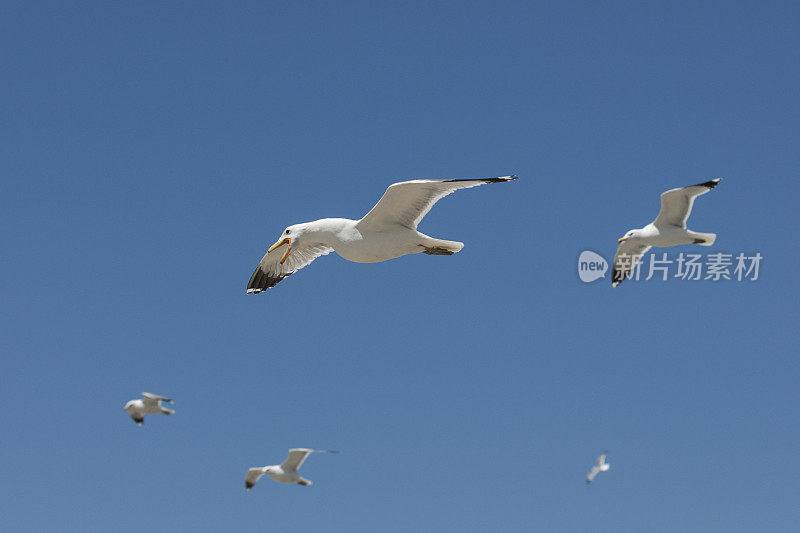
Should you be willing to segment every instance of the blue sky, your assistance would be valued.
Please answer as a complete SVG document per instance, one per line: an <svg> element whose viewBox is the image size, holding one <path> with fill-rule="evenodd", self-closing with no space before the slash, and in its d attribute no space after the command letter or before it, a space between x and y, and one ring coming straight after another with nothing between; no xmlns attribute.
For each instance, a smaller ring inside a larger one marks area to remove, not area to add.
<svg viewBox="0 0 800 533"><path fill-rule="evenodd" d="M0 21L3 56L0 221L3 227L0 422L3 428L0 494L4 530L119 531L431 531L788 531L799 521L798 406L796 209L798 198L800 10L793 2L380 2L311 3L89 2L78 5L8 1ZM286 225L327 217L360 218L391 183L405 179L520 175L518 182L462 191L441 201L419 227L428 235L466 242L455 257L411 256L368 266L326 256L261 296L244 295L245 284L262 255ZM765 259L757 282L580 283L575 260L587 248L611 257L618 237L653 220L661 191L724 176L721 186L697 201L689 227L720 235L709 252L760 252ZM303 468L314 487L284 486L266 480L246 494L242 480L247 467L280 462L289 447L340 448L341 456L312 456ZM135 426L121 406L144 390L173 396L177 413ZM612 469L587 487L582 480L596 455L607 448Z"/></svg>

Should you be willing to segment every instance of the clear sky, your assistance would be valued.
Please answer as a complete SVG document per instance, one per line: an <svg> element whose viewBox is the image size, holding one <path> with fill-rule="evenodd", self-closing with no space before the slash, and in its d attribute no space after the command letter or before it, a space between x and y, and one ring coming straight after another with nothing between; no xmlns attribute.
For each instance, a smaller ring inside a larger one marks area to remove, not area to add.
<svg viewBox="0 0 800 533"><path fill-rule="evenodd" d="M0 523L5 531L341 531L345 532L626 531L790 531L800 521L798 308L797 239L800 10L795 2L55 2L7 1L0 12L2 126L0 142L2 250ZM287 225L329 216L360 218L392 182L408 179L499 176L514 173L519 181L457 192L438 203L419 228L429 235L466 243L454 257L409 256L369 266L325 256L263 295L245 295L245 284L266 249ZM721 186L697 200L689 227L719 235L714 247L672 250L763 254L758 282L626 282L614 290L606 280L584 285L577 276L576 257L587 248L611 257L618 237L655 217L660 192L722 176ZM313 487L286 486L265 479L248 494L242 484L247 467L281 462L289 447L339 448L343 454L311 456L302 469ZM143 390L173 396L177 413L135 425L121 407ZM587 487L583 476L605 448L612 467Z"/></svg>

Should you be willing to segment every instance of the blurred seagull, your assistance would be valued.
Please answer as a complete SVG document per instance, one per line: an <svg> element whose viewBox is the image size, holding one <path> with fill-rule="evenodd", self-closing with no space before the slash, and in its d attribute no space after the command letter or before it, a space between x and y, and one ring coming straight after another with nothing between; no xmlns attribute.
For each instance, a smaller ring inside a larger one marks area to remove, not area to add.
<svg viewBox="0 0 800 533"><path fill-rule="evenodd" d="M282 464L269 466L252 468L248 470L245 480L245 487L249 491L265 473L274 480L282 483L295 484L306 486L311 485L311 481L303 478L298 474L298 470L305 460L308 455L312 453L339 453L339 451L333 450L318 450L310 449L296 448L290 450L286 459Z"/></svg>
<svg viewBox="0 0 800 533"><path fill-rule="evenodd" d="M595 464L591 469L587 476L586 481L587 484L591 483L592 481L599 472L604 472L610 470L610 465L605 462L607 455L608 451L605 451L597 458Z"/></svg>
<svg viewBox="0 0 800 533"><path fill-rule="evenodd" d="M489 183L497 183L516 180L516 175L483 179L417 180L395 183L390 186L376 205L360 220L329 218L293 225L286 228L277 242L270 247L251 277L246 288L246 293L258 293L274 286L283 279L309 264L318 257L334 251L346 260L361 263L370 263L384 261L408 254L421 253L432 255L451 255L461 250L464 243L433 238L417 231L417 226L437 201L459 189L469 188Z"/></svg>
<svg viewBox="0 0 800 533"><path fill-rule="evenodd" d="M125 404L124 408L136 423L141 426L143 423L145 414L163 414L170 415L176 411L162 406L162 401L166 402L173 403L172 399L162 396L146 392L142 393L143 399L130 400Z"/></svg>
<svg viewBox="0 0 800 533"><path fill-rule="evenodd" d="M613 265L612 285L616 287L628 276L644 254L653 246L666 247L684 244L697 244L710 247L715 242L716 234L694 232L686 228L686 223L692 209L695 198L706 193L718 185L721 177L700 184L669 190L661 194L661 209L655 220L643 228L631 230L618 240L620 244L614 258Z"/></svg>

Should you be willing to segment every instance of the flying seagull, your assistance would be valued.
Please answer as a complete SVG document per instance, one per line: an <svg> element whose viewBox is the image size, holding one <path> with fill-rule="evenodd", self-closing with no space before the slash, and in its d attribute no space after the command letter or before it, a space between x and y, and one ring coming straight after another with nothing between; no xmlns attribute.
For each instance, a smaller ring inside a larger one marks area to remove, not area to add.
<svg viewBox="0 0 800 533"><path fill-rule="evenodd" d="M721 177L700 184L669 190L661 194L661 209L655 220L643 228L631 230L618 240L620 244L614 258L612 281L614 287L618 286L632 271L643 255L652 247L666 247L684 244L698 244L704 246L712 246L717 236L713 233L697 233L686 228L686 222L691 212L695 198L706 193L718 185Z"/></svg>
<svg viewBox="0 0 800 533"><path fill-rule="evenodd" d="M591 483L592 481L599 472L604 472L610 470L610 465L605 462L607 455L608 451L605 451L597 458L594 466L592 467L587 476L586 481L587 484Z"/></svg>
<svg viewBox="0 0 800 533"><path fill-rule="evenodd" d="M361 263L372 263L392 259L406 254L421 253L432 255L451 255L461 250L464 243L433 238L417 231L417 226L437 201L459 189L469 188L489 183L497 183L515 180L516 175L483 179L417 180L401 182L390 185L378 203L360 220L329 218L293 225L286 228L277 242L270 247L251 277L246 288L246 293L258 293L274 286L283 279L309 264L318 257L334 251L346 260Z"/></svg>
<svg viewBox="0 0 800 533"><path fill-rule="evenodd" d="M144 423L144 414L163 414L170 415L176 411L162 406L162 402L174 403L172 399L162 396L146 392L142 393L143 399L130 400L125 404L124 408L136 423L141 426Z"/></svg>
<svg viewBox="0 0 800 533"><path fill-rule="evenodd" d="M311 481L301 477L298 473L298 470L305 460L308 455L312 453L340 453L335 450L319 450L300 448L294 448L289 450L289 454L282 464L262 467L250 468L247 473L245 479L245 487L249 491L265 473L274 480L282 483L297 484L304 486L312 485Z"/></svg>

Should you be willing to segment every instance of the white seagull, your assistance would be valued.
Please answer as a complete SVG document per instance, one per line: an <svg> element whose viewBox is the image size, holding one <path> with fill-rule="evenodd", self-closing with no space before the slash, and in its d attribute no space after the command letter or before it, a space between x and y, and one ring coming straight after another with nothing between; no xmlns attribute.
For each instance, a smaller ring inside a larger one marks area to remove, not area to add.
<svg viewBox="0 0 800 533"><path fill-rule="evenodd" d="M299 448L289 449L289 453L283 464L262 467L250 468L247 473L245 479L245 486L248 491L255 485L262 476L266 474L274 480L282 483L293 484L298 484L304 486L308 486L312 484L310 480L303 478L298 474L298 470L305 460L308 455L312 453L340 453L335 450L319 450Z"/></svg>
<svg viewBox="0 0 800 533"><path fill-rule="evenodd" d="M607 455L608 451L605 451L597 458L595 464L591 469L587 476L586 481L587 484L591 483L592 481L599 472L604 472L610 470L610 465L605 462Z"/></svg>
<svg viewBox="0 0 800 533"><path fill-rule="evenodd" d="M346 260L361 263L370 263L384 261L408 254L423 253L434 255L451 255L461 250L464 243L433 238L417 231L418 224L438 200L460 189L514 180L516 175L483 179L417 180L401 182L390 185L378 203L360 220L329 218L293 225L286 228L277 242L270 247L251 277L247 285L246 293L258 293L274 286L283 279L309 264L318 257L334 251Z"/></svg>
<svg viewBox="0 0 800 533"><path fill-rule="evenodd" d="M697 233L686 228L686 223L692 209L695 198L710 191L720 182L721 177L700 184L669 190L661 194L661 209L655 220L643 228L631 230L618 240L619 246L613 261L612 285L616 287L629 275L645 253L652 247L666 247L684 244L697 244L710 247L715 242L716 233Z"/></svg>
<svg viewBox="0 0 800 533"><path fill-rule="evenodd" d="M146 392L142 393L143 399L130 400L125 404L124 408L136 423L141 426L144 423L144 414L162 414L171 415L176 411L162 406L162 401L166 402L173 403L172 399L162 396Z"/></svg>

